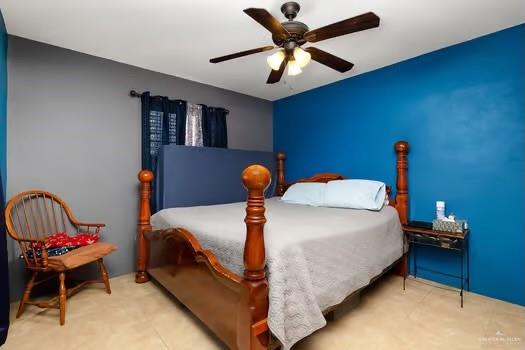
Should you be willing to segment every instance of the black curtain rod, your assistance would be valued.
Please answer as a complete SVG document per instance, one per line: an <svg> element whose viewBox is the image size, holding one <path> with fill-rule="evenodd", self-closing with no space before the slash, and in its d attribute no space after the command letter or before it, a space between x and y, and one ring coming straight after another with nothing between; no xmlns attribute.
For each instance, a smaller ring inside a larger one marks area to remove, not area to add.
<svg viewBox="0 0 525 350"><path fill-rule="evenodd" d="M134 90L130 90L129 95L131 97L139 98L142 97L142 93L140 93ZM227 109L223 109L225 110L228 115L230 111Z"/></svg>

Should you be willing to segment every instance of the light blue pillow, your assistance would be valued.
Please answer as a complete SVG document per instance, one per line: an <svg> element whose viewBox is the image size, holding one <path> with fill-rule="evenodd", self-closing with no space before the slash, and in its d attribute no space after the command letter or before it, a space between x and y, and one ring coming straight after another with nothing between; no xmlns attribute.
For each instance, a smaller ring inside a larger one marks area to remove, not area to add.
<svg viewBox="0 0 525 350"><path fill-rule="evenodd" d="M381 210L385 202L386 192L386 188L385 184L381 182L368 180L349 179L347 180L338 180L327 182L324 194L323 206L341 208L376 210Z"/></svg>
<svg viewBox="0 0 525 350"><path fill-rule="evenodd" d="M280 200L287 203L301 204L313 206L319 206L323 204L323 200L326 183L296 183L289 187Z"/></svg>

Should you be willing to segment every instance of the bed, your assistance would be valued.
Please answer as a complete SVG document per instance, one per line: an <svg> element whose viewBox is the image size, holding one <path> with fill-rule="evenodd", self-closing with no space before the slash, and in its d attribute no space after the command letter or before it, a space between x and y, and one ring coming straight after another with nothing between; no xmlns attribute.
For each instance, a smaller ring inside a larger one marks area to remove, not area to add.
<svg viewBox="0 0 525 350"><path fill-rule="evenodd" d="M270 182L271 172L263 165L251 165L242 172L242 181L248 192L247 202L166 208L151 216L150 208L152 172L142 170L138 175L141 183L139 219L136 282L143 283L153 279L169 291L211 329L230 349L267 349L279 345L286 350L298 341L326 324L324 314L349 296L355 294L385 272L396 266L401 274L406 274L406 261L400 224L407 221L408 192L407 181L407 165L408 143L402 141L395 143L396 161L396 196L380 212L319 207L284 203L277 197L265 199L264 193ZM278 153L276 159L276 195L281 197L292 183L285 180L284 154ZM298 182L324 182L345 178L338 174L319 174Z"/></svg>

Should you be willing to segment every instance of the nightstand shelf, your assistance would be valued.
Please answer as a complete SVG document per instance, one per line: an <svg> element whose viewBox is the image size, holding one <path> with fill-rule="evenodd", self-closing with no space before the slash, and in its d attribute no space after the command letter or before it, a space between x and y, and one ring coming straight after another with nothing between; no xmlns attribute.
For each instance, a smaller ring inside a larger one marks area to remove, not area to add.
<svg viewBox="0 0 525 350"><path fill-rule="evenodd" d="M465 283L467 290L470 290L469 244L470 229L463 232L453 232L439 231L427 228L407 225L403 225L404 234L406 241L412 249L413 253L413 268L414 278L417 278L417 273L418 269L458 279L461 284L460 294L461 300L461 307L463 307L463 298ZM455 251L461 254L461 270L460 275L456 275L417 266L417 246L431 246L449 250ZM408 273L404 273L403 287L405 290L405 281ZM466 261L466 275L465 272L465 259Z"/></svg>

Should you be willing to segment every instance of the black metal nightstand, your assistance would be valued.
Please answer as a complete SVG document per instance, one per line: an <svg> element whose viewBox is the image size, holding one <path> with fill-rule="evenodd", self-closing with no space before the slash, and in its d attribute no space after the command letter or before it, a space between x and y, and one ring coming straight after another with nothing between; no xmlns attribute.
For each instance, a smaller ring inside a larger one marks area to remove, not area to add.
<svg viewBox="0 0 525 350"><path fill-rule="evenodd" d="M459 279L461 283L460 298L461 296L461 307L463 307L463 295L465 283L468 291L470 290L470 278L469 255L469 238L470 230L468 229L463 232L453 232L439 231L428 228L419 227L408 225L403 225L404 236L409 245L413 247L413 266L414 278L417 278L417 245L432 246L459 252L461 255L461 271L460 275L455 275L420 267L419 269ZM403 289L405 289L405 281L408 273L404 273ZM464 270L466 256L466 277Z"/></svg>

